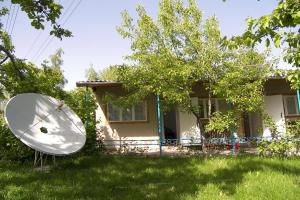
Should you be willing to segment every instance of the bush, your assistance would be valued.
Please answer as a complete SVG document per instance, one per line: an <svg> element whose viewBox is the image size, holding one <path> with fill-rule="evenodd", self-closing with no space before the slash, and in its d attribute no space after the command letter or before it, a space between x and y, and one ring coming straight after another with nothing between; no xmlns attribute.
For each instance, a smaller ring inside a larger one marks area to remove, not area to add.
<svg viewBox="0 0 300 200"><path fill-rule="evenodd" d="M104 145L98 144L102 142L97 140L96 126L96 122L95 111L97 107L95 97L93 93L90 89L86 91L86 90L82 88L78 88L76 89L71 91L67 93L67 97L65 99L66 104L80 117L86 128L86 137L87 137L85 146L82 150L82 153L90 154L98 151L100 147L104 147L102 146Z"/></svg>
<svg viewBox="0 0 300 200"><path fill-rule="evenodd" d="M300 120L298 120L294 121L288 122L287 129L287 135L289 136L291 141L292 141L292 145L296 152L299 152L300 148Z"/></svg>
<svg viewBox="0 0 300 200"><path fill-rule="evenodd" d="M260 155L269 156L278 156L282 157L287 156L292 153L292 151L296 143L298 145L296 141L294 139L295 134L291 134L291 132L295 132L294 128L293 128L289 126L287 128L287 133L284 135L280 134L275 123L274 122L269 116L265 115L264 118L264 124L269 128L271 132L271 136L270 140L264 140L257 143L257 149ZM295 126L299 128L300 128L300 126Z"/></svg>
<svg viewBox="0 0 300 200"><path fill-rule="evenodd" d="M16 161L24 161L30 159L32 159L34 155L34 150L33 150L25 145L18 139L17 139L9 129L6 124L3 117L3 114L1 114L0 119L0 160L4 160L9 161L7 160Z"/></svg>
<svg viewBox="0 0 300 200"><path fill-rule="evenodd" d="M278 156L283 157L288 155L292 148L292 144L286 139L288 138L280 138L280 140L265 140L258 143L257 148L258 151L260 155L267 156Z"/></svg>

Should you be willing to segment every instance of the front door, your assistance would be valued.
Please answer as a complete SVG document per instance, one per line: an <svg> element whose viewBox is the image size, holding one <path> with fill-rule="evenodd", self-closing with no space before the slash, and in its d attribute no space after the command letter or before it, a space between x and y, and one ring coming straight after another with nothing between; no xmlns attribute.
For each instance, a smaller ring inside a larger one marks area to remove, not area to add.
<svg viewBox="0 0 300 200"><path fill-rule="evenodd" d="M251 126L249 118L249 114L248 113L244 113L243 117L244 121L243 125L244 123L244 129L245 137L250 137L251 135L251 131L250 126Z"/></svg>
<svg viewBox="0 0 300 200"><path fill-rule="evenodd" d="M164 138L170 140L177 139L177 133L176 116L176 112L175 110L171 110L171 111L164 113L163 119L164 131Z"/></svg>

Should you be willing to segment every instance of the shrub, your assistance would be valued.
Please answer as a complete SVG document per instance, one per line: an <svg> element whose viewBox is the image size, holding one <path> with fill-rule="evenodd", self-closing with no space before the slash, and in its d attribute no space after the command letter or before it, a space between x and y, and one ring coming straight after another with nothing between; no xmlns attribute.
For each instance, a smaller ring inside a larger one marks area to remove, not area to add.
<svg viewBox="0 0 300 200"><path fill-rule="evenodd" d="M96 151L104 145L98 144L102 142L98 140L97 139L96 126L96 122L95 111L97 107L95 97L93 93L90 89L86 90L82 88L78 88L76 89L71 91L67 93L67 95L65 99L67 105L80 117L86 128L86 137L87 135L86 143L83 149L82 148L82 153L90 154L93 153L98 152Z"/></svg>
<svg viewBox="0 0 300 200"><path fill-rule="evenodd" d="M280 140L275 140L277 139L271 140L264 140L258 143L257 148L258 151L260 155L267 156L278 156L283 157L288 155L292 148L292 144L285 138L281 138Z"/></svg>
<svg viewBox="0 0 300 200"><path fill-rule="evenodd" d="M266 139L257 143L257 149L260 155L267 156L278 156L283 157L288 155L290 154L292 150L294 145L294 141L292 140L288 130L285 135L280 134L275 123L274 122L269 116L265 115L264 118L264 122L265 126L269 128L271 133L271 137L270 139Z"/></svg>
<svg viewBox="0 0 300 200"><path fill-rule="evenodd" d="M34 151L30 148L25 145L11 133L4 120L3 115L1 112L0 119L0 160L23 161L25 160L32 159L34 155Z"/></svg>

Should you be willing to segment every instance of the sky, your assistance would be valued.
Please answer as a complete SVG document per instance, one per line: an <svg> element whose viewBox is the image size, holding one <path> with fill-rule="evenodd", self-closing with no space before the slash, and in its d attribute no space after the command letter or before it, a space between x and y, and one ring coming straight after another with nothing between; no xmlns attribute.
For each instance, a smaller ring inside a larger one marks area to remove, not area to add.
<svg viewBox="0 0 300 200"><path fill-rule="evenodd" d="M36 30L30 26L30 22L24 12L19 11L15 21L14 28L12 32L12 40L15 47L15 56L25 59L38 65L52 54L59 48L63 49L64 53L63 57L64 63L62 67L65 76L68 81L66 88L68 90L75 89L77 81L85 80L85 70L92 64L97 71L114 64L123 64L125 56L130 54L130 42L122 38L115 29L122 23L121 13L124 10L128 10L131 16L136 17L135 9L138 4L143 5L152 17L157 17L159 0L62 0L58 1L65 7L62 13L60 22L64 24L64 27L72 31L73 37L60 40L49 36L49 29L41 30ZM198 6L203 12L204 18L214 15L220 20L220 27L223 35L230 36L242 34L247 27L246 18L250 17L256 18L271 13L277 4L277 0L228 0L224 2L221 0L198 0ZM4 17L3 22L5 27L6 20ZM9 1L5 1L6 4L9 5ZM17 7L14 12L17 13Z"/></svg>

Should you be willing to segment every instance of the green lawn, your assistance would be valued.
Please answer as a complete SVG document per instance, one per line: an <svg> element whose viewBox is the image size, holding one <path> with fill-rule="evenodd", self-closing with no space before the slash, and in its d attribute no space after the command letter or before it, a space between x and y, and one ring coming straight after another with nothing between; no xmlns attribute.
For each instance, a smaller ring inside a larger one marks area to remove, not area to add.
<svg viewBox="0 0 300 200"><path fill-rule="evenodd" d="M0 199L72 199L157 199L187 200L202 199L264 199L268 200L281 199L300 199L300 158L291 159L265 158L251 156L231 157L219 157L206 159L195 157L163 157L105 156L91 156L89 157L82 157L65 160L59 160L56 168L47 173L34 171L30 163L24 164L14 164L0 163Z"/></svg>

